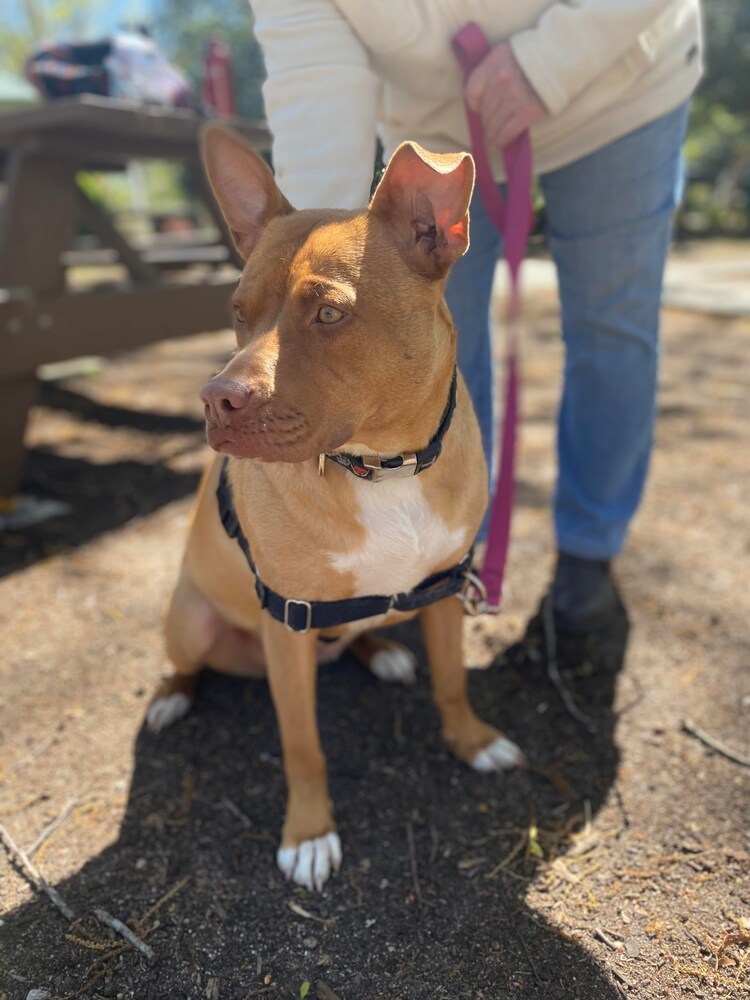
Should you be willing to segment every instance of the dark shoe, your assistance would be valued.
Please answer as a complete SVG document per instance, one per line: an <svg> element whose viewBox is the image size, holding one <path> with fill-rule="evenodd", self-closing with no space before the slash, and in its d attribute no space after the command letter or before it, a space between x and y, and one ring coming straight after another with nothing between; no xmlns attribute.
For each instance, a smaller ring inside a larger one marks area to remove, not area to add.
<svg viewBox="0 0 750 1000"><path fill-rule="evenodd" d="M579 634L605 628L613 623L621 606L619 596L611 576L609 560L590 560L560 551L553 581L550 589L556 632Z"/></svg>

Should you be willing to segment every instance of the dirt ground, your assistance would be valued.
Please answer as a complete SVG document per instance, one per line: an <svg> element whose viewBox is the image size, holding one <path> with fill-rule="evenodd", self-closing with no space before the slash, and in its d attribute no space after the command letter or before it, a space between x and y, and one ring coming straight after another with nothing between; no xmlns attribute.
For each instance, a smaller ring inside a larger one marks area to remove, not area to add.
<svg viewBox="0 0 750 1000"><path fill-rule="evenodd" d="M198 388L232 347L231 333L168 343L102 363L96 373L46 383L30 429L27 491L66 502L69 512L30 529L4 533L0 547L0 755L0 823L75 912L70 924L0 851L0 999L23 1000L36 988L55 1000L81 996L149 1000L245 1000L253 997L358 1000L670 997L740 998L750 989L750 769L707 746L684 728L692 724L745 757L750 753L750 538L746 503L750 489L750 321L667 311L657 444L646 499L616 571L627 611L605 635L559 643L558 659L565 688L591 723L574 720L548 676L548 653L537 611L551 568L550 496L554 473L554 423L560 380L559 320L553 296L534 294L525 345L521 478L509 572L511 590L500 618L466 621L467 666L475 706L522 745L538 770L488 777L453 761L441 744L424 668L413 691L381 685L347 658L322 672L319 715L345 854L342 870L319 897L286 885L273 863L284 798L278 739L267 686L208 675L189 718L156 739L142 728L147 697L166 668L159 627L180 556L193 490L205 455ZM127 922L155 951L151 962L94 919L98 907ZM407 628L404 640L420 650L418 630Z"/></svg>

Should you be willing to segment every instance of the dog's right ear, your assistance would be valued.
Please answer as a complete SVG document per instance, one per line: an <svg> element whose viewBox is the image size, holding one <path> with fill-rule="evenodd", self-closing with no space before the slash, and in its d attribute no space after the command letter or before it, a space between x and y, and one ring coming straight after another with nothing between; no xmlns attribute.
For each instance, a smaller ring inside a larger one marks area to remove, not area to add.
<svg viewBox="0 0 750 1000"><path fill-rule="evenodd" d="M202 132L202 156L207 175L240 255L246 260L254 248L263 229L272 218L292 212L293 208L284 197L277 186L270 168L245 142L237 133L219 125L208 125Z"/></svg>
<svg viewBox="0 0 750 1000"><path fill-rule="evenodd" d="M412 265L427 278L436 279L443 278L457 258L467 251L469 240L469 208L474 182L474 162L469 153L445 154L430 153L414 142L404 142L394 151L369 206L370 212L388 221L394 229Z"/></svg>

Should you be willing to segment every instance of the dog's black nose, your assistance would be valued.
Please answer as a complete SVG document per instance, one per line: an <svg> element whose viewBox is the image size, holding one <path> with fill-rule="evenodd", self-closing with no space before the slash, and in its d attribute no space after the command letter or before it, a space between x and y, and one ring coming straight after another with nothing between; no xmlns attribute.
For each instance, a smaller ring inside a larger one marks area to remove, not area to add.
<svg viewBox="0 0 750 1000"><path fill-rule="evenodd" d="M217 377L209 381L201 392L201 398L204 403L206 420L210 424L224 426L229 422L233 413L246 405L252 393L252 389L245 384Z"/></svg>

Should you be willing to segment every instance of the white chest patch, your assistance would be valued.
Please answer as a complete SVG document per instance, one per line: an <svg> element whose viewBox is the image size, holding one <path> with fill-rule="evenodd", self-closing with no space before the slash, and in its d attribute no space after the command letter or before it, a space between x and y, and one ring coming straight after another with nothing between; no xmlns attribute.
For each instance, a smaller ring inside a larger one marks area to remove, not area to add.
<svg viewBox="0 0 750 1000"><path fill-rule="evenodd" d="M386 481L379 483L355 482L355 490L359 508L357 518L365 531L364 543L356 550L332 557L332 565L337 571L353 573L355 580L355 596L398 593L410 590L433 571L436 564L457 549L468 550L471 541L466 528L450 529L432 509L425 499L422 485L417 478Z"/></svg>

